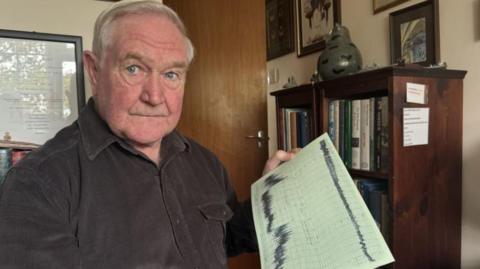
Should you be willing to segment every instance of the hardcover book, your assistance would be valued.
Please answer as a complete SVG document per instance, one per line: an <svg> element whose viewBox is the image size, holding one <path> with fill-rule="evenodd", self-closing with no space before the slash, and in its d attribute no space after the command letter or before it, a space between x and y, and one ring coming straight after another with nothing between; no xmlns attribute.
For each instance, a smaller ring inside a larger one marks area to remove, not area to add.
<svg viewBox="0 0 480 269"><path fill-rule="evenodd" d="M12 165L12 150L8 148L0 148L0 185L3 183L4 179L5 176Z"/></svg>

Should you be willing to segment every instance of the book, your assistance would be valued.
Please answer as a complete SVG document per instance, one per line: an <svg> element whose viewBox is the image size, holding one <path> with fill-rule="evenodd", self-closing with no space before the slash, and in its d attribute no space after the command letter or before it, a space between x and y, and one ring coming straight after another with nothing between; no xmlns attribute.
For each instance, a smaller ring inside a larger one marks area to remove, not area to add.
<svg viewBox="0 0 480 269"><path fill-rule="evenodd" d="M359 145L360 151L360 165L359 169L364 170L370 170L370 131L371 127L370 118L370 99L361 99L360 102L360 147Z"/></svg>
<svg viewBox="0 0 480 269"><path fill-rule="evenodd" d="M375 169L375 156L376 152L375 143L375 97L373 97L369 99L370 103L370 109L369 113L370 121L370 130L369 134L370 138L369 137L370 143L370 171L374 171Z"/></svg>
<svg viewBox="0 0 480 269"><path fill-rule="evenodd" d="M310 129L309 110L304 108L283 108L284 124L284 144L286 150L291 150L295 148L300 147L299 142L300 140L304 141L310 139ZM303 113L302 119L298 114L306 112L306 117ZM299 120L303 121L299 124ZM304 130L306 132L301 132ZM302 126L298 125L302 124Z"/></svg>
<svg viewBox="0 0 480 269"><path fill-rule="evenodd" d="M333 141L335 147L339 152L340 130L339 128L340 124L340 119L339 112L340 102L339 100L335 100L334 103L334 124L335 134L335 138Z"/></svg>
<svg viewBox="0 0 480 269"><path fill-rule="evenodd" d="M384 180L371 179L365 178L357 178L357 187L367 206L378 227L381 229L381 194L387 191L388 186L388 182Z"/></svg>
<svg viewBox="0 0 480 269"><path fill-rule="evenodd" d="M385 172L389 171L390 162L389 149L389 122L388 115L389 117L388 109L389 111L388 102L388 97L381 97L381 110L380 114L381 118L380 127L380 138L379 136L380 142L380 171Z"/></svg>
<svg viewBox="0 0 480 269"><path fill-rule="evenodd" d="M375 100L375 123L374 121L375 128L374 132L375 148L375 164L374 162L375 167L374 171L380 171L381 169L381 162L382 140L382 111L384 108L384 104L382 100L382 97L376 97Z"/></svg>
<svg viewBox="0 0 480 269"><path fill-rule="evenodd" d="M31 150L27 150L16 149L12 150L12 166L14 166L30 152L31 152Z"/></svg>
<svg viewBox="0 0 480 269"><path fill-rule="evenodd" d="M309 111L301 111L297 113L297 146L301 148L307 145L310 141L310 124L311 126L310 120Z"/></svg>
<svg viewBox="0 0 480 269"><path fill-rule="evenodd" d="M290 150L298 147L297 144L297 132L298 134L297 125L297 116L298 112L296 111L292 111L289 113L289 117L290 125L289 123L290 129L290 144L289 142L290 147L289 148Z"/></svg>
<svg viewBox="0 0 480 269"><path fill-rule="evenodd" d="M345 106L344 111L344 162L347 168L351 168L352 166L352 143L351 145L352 137L352 100L345 100L344 103Z"/></svg>
<svg viewBox="0 0 480 269"><path fill-rule="evenodd" d="M338 146L337 150L339 154L341 159L344 160L345 158L345 149L344 151L345 145L345 100L339 100L339 117L338 121L339 125L339 139Z"/></svg>
<svg viewBox="0 0 480 269"><path fill-rule="evenodd" d="M388 101L388 97L384 96L385 97L377 97L375 100L375 128L374 132L375 147L375 170L378 171L385 172L389 171L389 163L390 165L389 156L389 136Z"/></svg>
<svg viewBox="0 0 480 269"><path fill-rule="evenodd" d="M12 164L12 149L8 148L0 148L0 185L2 184L7 173L10 168L11 168Z"/></svg>
<svg viewBox="0 0 480 269"><path fill-rule="evenodd" d="M335 140L336 136L335 131L335 102L334 100L330 100L328 103L328 133L333 143L335 144Z"/></svg>
<svg viewBox="0 0 480 269"><path fill-rule="evenodd" d="M284 128L283 132L284 134L283 141L284 149L288 151L290 148L290 133L291 129L290 128L290 123L289 110L288 108L284 108L282 109L283 113L283 118Z"/></svg>
<svg viewBox="0 0 480 269"><path fill-rule="evenodd" d="M351 101L351 111L352 109L351 116L351 169L361 169L361 151L360 142L361 128L363 128L361 120L362 117L361 112L361 100L357 99Z"/></svg>
<svg viewBox="0 0 480 269"><path fill-rule="evenodd" d="M381 226L381 232L384 237L385 241L390 245L390 234L392 222L392 216L390 206L388 191L386 191L381 193L381 223L380 228Z"/></svg>
<svg viewBox="0 0 480 269"><path fill-rule="evenodd" d="M367 205L368 205L370 211L379 229L381 230L381 225L382 219L381 215L382 211L381 207L382 199L381 201L382 194L386 191L383 187L379 189L374 189L369 192Z"/></svg>

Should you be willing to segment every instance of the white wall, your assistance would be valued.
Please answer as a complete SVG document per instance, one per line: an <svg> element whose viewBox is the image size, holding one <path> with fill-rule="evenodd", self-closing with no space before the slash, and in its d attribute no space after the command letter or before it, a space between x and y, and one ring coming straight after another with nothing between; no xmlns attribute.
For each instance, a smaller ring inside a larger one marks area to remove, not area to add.
<svg viewBox="0 0 480 269"><path fill-rule="evenodd" d="M109 2L92 0L0 0L0 28L3 29L25 31L32 31L57 34L61 34L82 36L84 49L91 49L91 45L93 37L93 25L98 14L113 2ZM86 94L87 98L92 95L85 75Z"/></svg>
<svg viewBox="0 0 480 269"><path fill-rule="evenodd" d="M480 175L480 93L479 89L480 81L480 0L440 0L440 38L441 60L447 63L449 68L468 70L464 83L463 144L463 193L462 226L462 268L467 269L480 268L480 183L478 179ZM372 14L372 0L342 0L342 23L349 28L353 42L358 46L362 54L365 66L374 63L381 65L389 65L389 24L388 13L422 1L413 0L375 15ZM280 82L268 87L269 92L280 89L290 75L294 75L299 84L308 82L311 75L314 71L319 54L310 55L303 58L297 58L294 53L283 57L267 62L267 71L277 67L280 71ZM276 149L276 136L274 98L269 95L268 102L270 145L270 154Z"/></svg>

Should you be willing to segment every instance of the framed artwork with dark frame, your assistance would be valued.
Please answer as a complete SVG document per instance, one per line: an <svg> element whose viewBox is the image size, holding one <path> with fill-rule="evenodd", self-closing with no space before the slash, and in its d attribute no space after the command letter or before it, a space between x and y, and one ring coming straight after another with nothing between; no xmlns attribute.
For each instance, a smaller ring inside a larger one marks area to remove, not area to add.
<svg viewBox="0 0 480 269"><path fill-rule="evenodd" d="M436 64L439 59L439 39L438 6L438 0L431 0L422 2L394 12L390 14L390 43L391 63L402 62L408 64L417 64L425 66Z"/></svg>
<svg viewBox="0 0 480 269"><path fill-rule="evenodd" d="M42 144L53 136L60 129L70 124L77 119L81 109L85 104L84 80L82 58L82 37L76 36L7 30L0 30L0 123L0 135L8 134L12 141L28 142L38 144Z"/></svg>
<svg viewBox="0 0 480 269"><path fill-rule="evenodd" d="M376 14L380 12L398 5L405 2L406 2L410 0L372 0L373 6L373 10L374 14Z"/></svg>
<svg viewBox="0 0 480 269"><path fill-rule="evenodd" d="M341 23L340 16L340 0L296 0L297 41L297 56L300 57L324 49L327 35L332 30L335 23Z"/></svg>
<svg viewBox="0 0 480 269"><path fill-rule="evenodd" d="M267 61L292 52L294 51L293 30L293 13L292 0L266 0L266 23L267 45Z"/></svg>

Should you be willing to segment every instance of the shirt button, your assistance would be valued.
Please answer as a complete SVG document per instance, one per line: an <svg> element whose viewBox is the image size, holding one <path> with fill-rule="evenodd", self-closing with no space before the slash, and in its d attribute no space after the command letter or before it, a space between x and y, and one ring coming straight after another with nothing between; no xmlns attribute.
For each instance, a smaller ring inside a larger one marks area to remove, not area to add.
<svg viewBox="0 0 480 269"><path fill-rule="evenodd" d="M177 225L180 224L180 220L178 219L176 219L176 223Z"/></svg>

